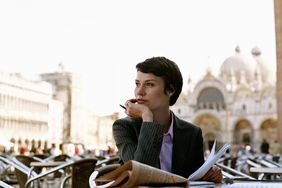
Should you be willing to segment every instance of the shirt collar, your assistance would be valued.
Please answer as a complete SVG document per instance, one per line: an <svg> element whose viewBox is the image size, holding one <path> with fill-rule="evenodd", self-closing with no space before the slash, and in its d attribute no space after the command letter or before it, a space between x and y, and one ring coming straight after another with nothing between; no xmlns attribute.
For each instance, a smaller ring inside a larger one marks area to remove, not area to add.
<svg viewBox="0 0 282 188"><path fill-rule="evenodd" d="M172 139L173 137L173 128L174 120L174 116L172 112L170 112L171 118L170 128L169 128L168 132L163 135L170 135Z"/></svg>

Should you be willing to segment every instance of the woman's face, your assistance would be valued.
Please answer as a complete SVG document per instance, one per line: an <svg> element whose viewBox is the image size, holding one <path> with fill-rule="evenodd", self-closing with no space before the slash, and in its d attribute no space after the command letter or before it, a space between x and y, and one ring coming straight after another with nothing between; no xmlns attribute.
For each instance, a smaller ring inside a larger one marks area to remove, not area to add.
<svg viewBox="0 0 282 188"><path fill-rule="evenodd" d="M168 92L165 95L164 88L164 81L162 78L150 73L145 73L138 71L135 83L136 83L135 91L135 95L138 104L143 104L150 108L153 111L160 109L167 108L169 108L169 100L172 93Z"/></svg>

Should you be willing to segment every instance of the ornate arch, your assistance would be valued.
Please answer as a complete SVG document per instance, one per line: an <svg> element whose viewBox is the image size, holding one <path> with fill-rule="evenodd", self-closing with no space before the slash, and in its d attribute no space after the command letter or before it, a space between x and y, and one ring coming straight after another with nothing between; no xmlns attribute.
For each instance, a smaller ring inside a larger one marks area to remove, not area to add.
<svg viewBox="0 0 282 188"><path fill-rule="evenodd" d="M219 119L215 116L209 113L208 113L198 116L194 121L194 123L202 129L203 138L204 142L204 147L205 149L209 149L215 138L219 141L221 141L221 137L220 133L221 127L221 123Z"/></svg>
<svg viewBox="0 0 282 188"><path fill-rule="evenodd" d="M221 109L225 109L225 105L224 96L222 92L217 88L213 87L207 87L202 90L201 91L198 96L197 99L196 107L199 109L217 109L217 110Z"/></svg>
<svg viewBox="0 0 282 188"><path fill-rule="evenodd" d="M223 97L223 100L225 104L226 102L227 96L227 92L224 84L220 81L216 79L214 80L208 80L202 79L204 80L199 81L196 85L192 96L191 97L192 105L195 106L197 105L197 100L200 94L204 89L208 88L212 88L216 89L220 92Z"/></svg>
<svg viewBox="0 0 282 188"><path fill-rule="evenodd" d="M260 129L261 137L262 140L264 138L268 140L268 142L273 142L278 139L277 136L278 127L277 120L275 120L270 118L265 120L261 123Z"/></svg>
<svg viewBox="0 0 282 188"><path fill-rule="evenodd" d="M246 119L241 119L235 124L234 131L234 143L239 144L251 144L253 140L252 141L253 136L253 132L254 132L250 122Z"/></svg>

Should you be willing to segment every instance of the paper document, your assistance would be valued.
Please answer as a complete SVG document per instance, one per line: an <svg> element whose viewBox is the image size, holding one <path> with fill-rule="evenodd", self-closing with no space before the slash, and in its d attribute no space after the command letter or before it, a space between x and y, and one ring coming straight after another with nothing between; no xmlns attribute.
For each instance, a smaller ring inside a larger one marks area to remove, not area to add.
<svg viewBox="0 0 282 188"><path fill-rule="evenodd" d="M113 170L98 177L98 171L94 171L91 175L90 180L90 187L101 188L119 187L120 188L130 188L140 186L163 187L172 187L170 186L178 187L176 186L183 187L189 187L189 181L185 178L179 175L168 172L162 170L142 163L137 161L131 160L126 162L122 165Z"/></svg>
<svg viewBox="0 0 282 188"><path fill-rule="evenodd" d="M225 145L221 147L219 151L215 152L216 145L216 141L215 139L211 152L202 166L192 174L188 177L188 180L193 181L201 179L210 169L216 162L231 146L228 144L223 144Z"/></svg>

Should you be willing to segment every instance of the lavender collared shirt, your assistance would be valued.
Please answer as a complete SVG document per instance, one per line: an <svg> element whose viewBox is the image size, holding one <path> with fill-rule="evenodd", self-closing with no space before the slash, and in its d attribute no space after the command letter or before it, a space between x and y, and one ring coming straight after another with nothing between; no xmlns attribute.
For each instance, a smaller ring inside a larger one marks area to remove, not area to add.
<svg viewBox="0 0 282 188"><path fill-rule="evenodd" d="M173 122L174 116L173 118L173 113L171 113L171 122L170 127L167 133L164 134L163 139L163 140L159 157L160 161L160 168L165 171L170 172L171 172L172 155L173 139Z"/></svg>

